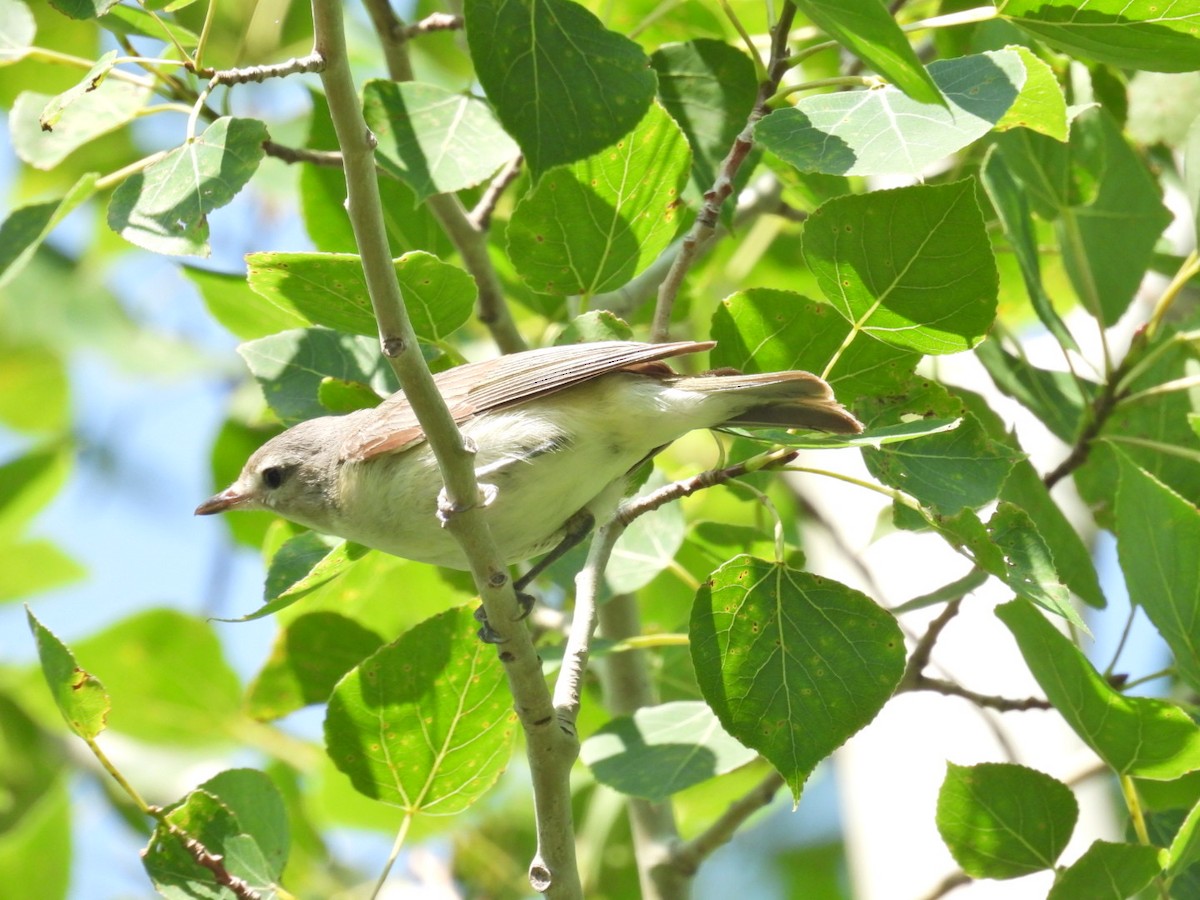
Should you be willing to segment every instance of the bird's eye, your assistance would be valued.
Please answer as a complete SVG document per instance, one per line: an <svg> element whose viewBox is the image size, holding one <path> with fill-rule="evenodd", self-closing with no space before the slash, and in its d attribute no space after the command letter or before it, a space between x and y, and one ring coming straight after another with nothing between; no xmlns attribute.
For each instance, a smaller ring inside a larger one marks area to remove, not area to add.
<svg viewBox="0 0 1200 900"><path fill-rule="evenodd" d="M283 468L278 466L271 466L262 470L261 477L265 486L270 489L276 489L280 487L284 481L285 473Z"/></svg>

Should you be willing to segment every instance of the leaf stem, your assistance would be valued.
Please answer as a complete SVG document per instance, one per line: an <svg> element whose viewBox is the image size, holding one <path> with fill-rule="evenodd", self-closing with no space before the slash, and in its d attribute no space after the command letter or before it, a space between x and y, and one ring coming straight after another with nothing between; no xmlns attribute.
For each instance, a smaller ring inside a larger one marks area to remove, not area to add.
<svg viewBox="0 0 1200 900"><path fill-rule="evenodd" d="M856 76L841 76L818 79L789 86L782 88L771 97L767 104L773 106L792 94L829 87L862 87L870 89L874 89L886 86L887 82L877 76Z"/></svg>
<svg viewBox="0 0 1200 900"><path fill-rule="evenodd" d="M757 80L761 82L767 79L767 73L765 65L757 48L745 27L736 14L727 0L718 0L723 12L741 38L748 50L754 65Z"/></svg>
<svg viewBox="0 0 1200 900"><path fill-rule="evenodd" d="M404 843L413 819L413 814L411 810L406 810L395 837L390 853L369 897L369 900L376 900L384 886Z"/></svg>

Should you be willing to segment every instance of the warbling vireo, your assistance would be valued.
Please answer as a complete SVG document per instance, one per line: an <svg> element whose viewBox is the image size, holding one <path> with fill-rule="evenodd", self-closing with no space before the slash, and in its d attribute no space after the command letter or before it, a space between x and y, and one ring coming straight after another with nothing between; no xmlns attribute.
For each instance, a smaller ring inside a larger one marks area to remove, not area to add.
<svg viewBox="0 0 1200 900"><path fill-rule="evenodd" d="M603 520L620 501L630 472L691 430L729 426L770 426L844 433L860 433L862 424L836 401L828 384L813 374L797 371L742 375L727 369L694 376L677 375L661 360L714 347L713 342L645 343L610 341L538 349L457 367L436 376L436 383L463 434L476 448L477 476L486 487L488 524L503 556L510 563L534 557L557 546L583 516ZM396 393L375 408L304 421L267 442L251 456L236 482L195 509L200 516L236 509L270 510L294 522L405 558L455 568L468 567L459 545L438 521L437 502L443 483L436 461L404 393Z"/></svg>

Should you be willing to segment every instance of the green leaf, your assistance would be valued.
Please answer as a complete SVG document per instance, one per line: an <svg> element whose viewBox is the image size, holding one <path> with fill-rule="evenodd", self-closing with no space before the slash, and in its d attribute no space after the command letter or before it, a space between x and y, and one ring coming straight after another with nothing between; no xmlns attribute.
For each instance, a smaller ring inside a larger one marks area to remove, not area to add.
<svg viewBox="0 0 1200 900"><path fill-rule="evenodd" d="M350 619L332 612L315 612L302 615L283 629L276 638L269 657L247 691L246 712L260 722L277 719L305 706L327 701L335 685L347 672L381 647L385 641L379 634Z"/></svg>
<svg viewBox="0 0 1200 900"><path fill-rule="evenodd" d="M131 243L156 253L203 256L209 255L207 215L212 211L228 204L252 177L265 153L263 145L269 138L264 124L258 120L223 117L212 123L201 135L124 181L113 194L108 213L108 226Z"/></svg>
<svg viewBox="0 0 1200 900"><path fill-rule="evenodd" d="M1017 400L1027 409L1040 419L1053 434L1066 443L1073 443L1083 420L1085 405L1090 404L1099 388L1095 383L1063 371L1042 370L1005 351L997 340L991 339L976 347L976 355L1002 393Z"/></svg>
<svg viewBox="0 0 1200 900"><path fill-rule="evenodd" d="M700 689L727 732L768 759L784 777L796 798L814 766L875 717L899 682L904 666L904 641L896 621L863 594L835 582L777 564L741 556L716 569L697 594L690 627L692 659Z"/></svg>
<svg viewBox="0 0 1200 900"><path fill-rule="evenodd" d="M699 191L708 191L715 182L718 168L745 124L757 98L758 84L753 63L745 53L723 41L703 38L683 43L665 45L652 54L650 62L658 76L658 97L663 106L683 131L692 150L692 180Z"/></svg>
<svg viewBox="0 0 1200 900"><path fill-rule="evenodd" d="M500 127L487 105L478 99L431 84L371 79L363 87L364 115L368 125L379 141L376 154L381 169L408 184L419 202L434 194L454 192L480 183L504 164L520 154L518 147Z"/></svg>
<svg viewBox="0 0 1200 900"><path fill-rule="evenodd" d="M345 206L347 191L346 181L341 166L303 165L300 175L300 204L306 230L317 249L324 252L357 253L358 247ZM393 258L411 250L424 250L440 257L448 257L455 248L425 203L419 205L417 196L404 184L392 178L378 179L386 233ZM307 146L317 150L340 150L324 94L314 91L309 94L313 108L310 119L310 131Z"/></svg>
<svg viewBox="0 0 1200 900"><path fill-rule="evenodd" d="M997 125L1018 97L1025 80L1025 66L1016 51L1004 50L932 63L928 70L945 96L946 106L919 102L892 88L810 95L795 104L770 113L755 126L755 137L763 146L801 171L841 175L920 174L931 165L981 138ZM879 8L877 0L864 0Z"/></svg>
<svg viewBox="0 0 1200 900"><path fill-rule="evenodd" d="M0 422L11 429L27 432L63 432L69 424L69 386L66 368L62 359L52 348L39 343L16 343L0 338Z"/></svg>
<svg viewBox="0 0 1200 900"><path fill-rule="evenodd" d="M60 198L15 208L0 226L0 287L6 286L30 260L38 248L53 229L72 211L95 193L96 173L90 173L83 176Z"/></svg>
<svg viewBox="0 0 1200 900"><path fill-rule="evenodd" d="M1121 900L1138 895L1162 871L1165 861L1166 851L1150 846L1108 842L1097 839L1075 863L1059 873L1046 900L1074 900L1085 897L1089 900Z"/></svg>
<svg viewBox="0 0 1200 900"><path fill-rule="evenodd" d="M1132 603L1141 607L1172 650L1179 676L1195 690L1200 684L1200 566L1200 510L1134 464L1124 453L1117 453L1120 475L1116 506L1116 520L1119 558Z"/></svg>
<svg viewBox="0 0 1200 900"><path fill-rule="evenodd" d="M116 49L106 52L94 63L81 81L71 86L67 91L55 96L51 95L36 119L40 129L49 132L56 128L65 110L77 101L100 87L115 66L118 54Z"/></svg>
<svg viewBox="0 0 1200 900"><path fill-rule="evenodd" d="M1175 832L1169 848L1169 862L1166 867L1168 877L1173 879L1200 861L1200 803L1196 803L1189 811Z"/></svg>
<svg viewBox="0 0 1200 900"><path fill-rule="evenodd" d="M1185 712L1176 705L1157 699L1125 696L1113 688L1089 663L1083 654L1028 601L1015 600L996 608L996 614L1014 635L1025 662L1049 700L1081 739L1120 775L1167 781L1200 768L1200 730Z"/></svg>
<svg viewBox="0 0 1200 900"><path fill-rule="evenodd" d="M1180 72L1200 69L1200 11L1189 4L1162 3L1157 0L1089 0L1085 4L1075 0L1006 0L999 5L1001 14L1028 32L1058 49L1119 67L1155 71Z"/></svg>
<svg viewBox="0 0 1200 900"><path fill-rule="evenodd" d="M189 793L183 802L168 812L166 818L175 831L162 824L158 825L142 855L144 867L160 894L170 900L191 900L195 898L224 898L232 895L228 889L220 886L211 867L203 866L183 845L184 836L199 843L210 854L218 858L225 872L243 882L255 895L267 900L279 896L274 888L279 875L253 834L248 834L232 810L212 793L198 788Z"/></svg>
<svg viewBox="0 0 1200 900"><path fill-rule="evenodd" d="M935 382L917 380L905 396L885 398L868 398L859 406L859 413L870 434L883 426L901 423L907 420L962 418L958 428L884 447L863 449L863 459L872 475L886 484L904 491L942 515L953 515L965 508L976 508L996 498L1015 461L1022 457L1019 453L990 439L976 417L964 413L962 403Z"/></svg>
<svg viewBox="0 0 1200 900"><path fill-rule="evenodd" d="M49 95L27 91L20 94L13 107L9 121L9 128L14 150L19 158L35 168L48 170L56 166L71 153L100 136L122 127L132 120L151 98L150 84L136 84L116 78L107 78L88 92L81 91L66 107L57 110L52 128L45 127L39 120L45 109L57 99Z"/></svg>
<svg viewBox="0 0 1200 900"><path fill-rule="evenodd" d="M240 721L241 687L237 677L223 657L219 640L208 623L172 610L156 609L131 617L76 644L75 654L87 670L101 673L114 706L107 722L110 729L147 742L178 746L203 747L228 740L232 728Z"/></svg>
<svg viewBox="0 0 1200 900"><path fill-rule="evenodd" d="M1013 250L1032 305L1039 318L1063 348L1078 350L1078 345L1053 306L1042 282L1037 238L1027 197L993 146L989 151L980 170L981 181Z"/></svg>
<svg viewBox="0 0 1200 900"><path fill-rule="evenodd" d="M264 588L264 604L251 613L230 621L250 621L265 617L289 606L319 587L340 576L351 566L369 552L364 546L307 531L288 539L272 557Z"/></svg>
<svg viewBox="0 0 1200 900"><path fill-rule="evenodd" d="M70 889L72 818L71 798L65 783L67 778L49 784L38 796L35 804L10 826L0 832L0 880L5 884L6 900L66 900Z"/></svg>
<svg viewBox="0 0 1200 900"><path fill-rule="evenodd" d="M0 539L14 540L23 532L31 519L55 497L65 483L72 468L73 459L69 448L34 450L0 466Z"/></svg>
<svg viewBox="0 0 1200 900"><path fill-rule="evenodd" d="M608 29L588 10L569 0L467 0L464 7L468 43L478 78L506 130L517 140L536 179L554 165L580 160L608 146L631 131L643 117L655 94L656 77L639 45Z"/></svg>
<svg viewBox="0 0 1200 900"><path fill-rule="evenodd" d="M264 337L286 329L302 327L310 323L298 312L267 302L250 288L244 275L211 271L184 264L180 269L197 288L208 310L216 320L238 338L248 340Z"/></svg>
<svg viewBox="0 0 1200 900"><path fill-rule="evenodd" d="M759 756L757 752L744 746L724 731L709 706L701 701L678 701L639 709L633 715L614 718L582 743L579 757L592 771L597 780L626 795L661 801L682 790L750 763Z"/></svg>
<svg viewBox="0 0 1200 900"><path fill-rule="evenodd" d="M251 289L280 310L305 322L355 334L377 336L378 330L359 256L348 254L263 252L247 255L248 282ZM475 283L465 271L422 251L412 251L394 261L406 307L417 336L432 343L440 341L470 318L477 293Z"/></svg>
<svg viewBox="0 0 1200 900"><path fill-rule="evenodd" d="M1106 602L1090 551L1060 507L1051 496L1040 475L1028 459L1018 459L1001 487L1000 499L1018 507L1028 514L1053 555L1054 567L1063 583L1085 602L1097 608L1105 608ZM991 408L987 400L978 394L960 389L958 395L984 427L990 438L1020 452L1021 448L1014 434L1010 434L1004 421Z"/></svg>
<svg viewBox="0 0 1200 900"><path fill-rule="evenodd" d="M827 299L857 330L899 347L934 354L954 353L973 347L983 339L995 316L999 278L972 179L941 185L924 185L840 197L825 203L810 216L804 231L803 254Z"/></svg>
<svg viewBox="0 0 1200 900"><path fill-rule="evenodd" d="M554 345L558 346L607 340L633 340L633 329L624 321L608 310L591 310L571 319L555 339Z"/></svg>
<svg viewBox="0 0 1200 900"><path fill-rule="evenodd" d="M946 776L938 795L937 824L939 832L958 864L973 878L1014 878L1053 867L1066 846L1078 819L1078 804L1069 787L1056 779L1032 768L1006 763L988 763L972 766L960 766L948 762Z"/></svg>
<svg viewBox="0 0 1200 900"><path fill-rule="evenodd" d="M1183 341L1172 326L1164 326L1147 350L1146 362L1125 388L1135 397L1119 403L1105 422L1085 464L1074 473L1076 486L1103 526L1111 525L1113 501L1120 473L1114 444L1137 465L1194 505L1200 505L1200 481L1196 477L1196 454L1200 453L1200 437L1189 423L1188 417L1194 410L1191 392L1184 390L1136 395L1164 384L1196 374L1196 350ZM1162 447L1171 448L1177 452L1163 452Z"/></svg>
<svg viewBox="0 0 1200 900"><path fill-rule="evenodd" d="M318 388L318 399L321 405L331 412L338 414L377 407L384 399L368 386L359 382L325 377Z"/></svg>
<svg viewBox="0 0 1200 900"><path fill-rule="evenodd" d="M470 610L460 606L426 620L361 663L339 682L329 702L325 723L326 751L359 792L409 812L448 815L467 808L497 781L511 754L516 728L502 666L495 649L476 638L476 623Z"/></svg>
<svg viewBox="0 0 1200 900"><path fill-rule="evenodd" d="M922 104L937 105L944 102L930 71L925 70L905 35L884 5L876 0L797 0L796 7L815 24L883 76L898 86L914 100Z"/></svg>
<svg viewBox="0 0 1200 900"><path fill-rule="evenodd" d="M710 356L712 365L753 373L796 369L823 373L838 397L845 404L864 394L889 394L897 392L908 380L921 356L917 352L893 346L860 331L850 344L845 343L853 328L850 322L839 316L830 304L787 291L755 287L726 297L713 314L710 336L719 343ZM834 355L838 357L831 370L824 372Z"/></svg>
<svg viewBox="0 0 1200 900"><path fill-rule="evenodd" d="M1020 596L1028 599L1047 610L1066 619L1082 632L1090 634L1089 630L1072 603L1067 588L1061 582L1049 547L1028 513L1011 503L1002 501L988 523L988 535L1003 556L1004 567L998 572L993 572Z"/></svg>
<svg viewBox="0 0 1200 900"><path fill-rule="evenodd" d="M328 413L319 401L320 384L326 376L365 383L381 394L392 394L396 389L394 378L379 349L378 340L356 335L348 335L322 328L291 330L243 344L238 349L262 389L269 405L285 424L289 425Z"/></svg>
<svg viewBox="0 0 1200 900"><path fill-rule="evenodd" d="M1043 218L1054 219L1057 238L1063 249L1063 264L1084 307L1107 326L1114 324L1127 309L1150 262L1154 246L1172 217L1161 202L1161 189L1139 155L1129 146L1116 123L1104 110L1090 109L1073 121L1069 146L1023 129L998 136L997 142L1005 162L1025 187L1034 208Z"/></svg>
<svg viewBox="0 0 1200 900"><path fill-rule="evenodd" d="M146 9L122 5L113 6L96 24L115 34L148 37L160 40L173 40L187 48L193 48L198 44L199 38L197 34L171 18L154 15Z"/></svg>
<svg viewBox="0 0 1200 900"><path fill-rule="evenodd" d="M0 538L0 557L7 561L0 569L0 603L29 597L34 594L69 584L81 579L87 574L85 568L50 541L38 538L15 541L10 541Z"/></svg>
<svg viewBox="0 0 1200 900"><path fill-rule="evenodd" d="M119 0L51 0L51 5L68 17L75 19L87 19L94 18L104 15Z"/></svg>
<svg viewBox="0 0 1200 900"><path fill-rule="evenodd" d="M7 65L18 61L24 57L31 46L36 35L36 22L28 6L18 0L0 0L0 66Z"/></svg>
<svg viewBox="0 0 1200 900"><path fill-rule="evenodd" d="M1017 46L1010 48L1019 55L1026 70L1026 79L1016 100L996 125L996 130L1001 131L1019 127L1033 130L1064 143L1069 137L1069 119L1065 96L1053 69L1026 47Z"/></svg>
<svg viewBox="0 0 1200 900"><path fill-rule="evenodd" d="M242 834L252 839L260 851L274 879L279 878L288 859L290 840L287 810L279 790L268 774L254 769L241 768L224 770L198 786L197 790L213 795L234 815Z"/></svg>
<svg viewBox="0 0 1200 900"><path fill-rule="evenodd" d="M26 607L28 623L36 641L44 678L66 723L74 733L89 741L105 730L111 706L110 698L102 683L87 671L79 667L73 654L56 636L41 624L30 609Z"/></svg>
<svg viewBox="0 0 1200 900"><path fill-rule="evenodd" d="M635 129L609 148L572 165L557 167L546 173L515 208L507 230L508 252L521 277L536 291L555 294L595 294L619 288L654 261L679 230L679 197L687 181L691 158L684 135L663 108L654 103Z"/></svg>
<svg viewBox="0 0 1200 900"><path fill-rule="evenodd" d="M678 503L669 503L634 520L618 539L604 573L607 584L614 593L631 593L647 585L661 572L670 566L683 543L686 527L682 509ZM666 478L656 471L638 493L642 496L666 484Z"/></svg>

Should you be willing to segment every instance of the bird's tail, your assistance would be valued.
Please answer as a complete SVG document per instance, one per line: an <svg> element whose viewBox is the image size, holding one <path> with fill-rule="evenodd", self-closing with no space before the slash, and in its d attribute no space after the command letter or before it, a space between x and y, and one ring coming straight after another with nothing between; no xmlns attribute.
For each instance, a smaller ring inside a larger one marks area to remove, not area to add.
<svg viewBox="0 0 1200 900"><path fill-rule="evenodd" d="M864 429L860 421L836 400L828 383L816 375L801 371L788 371L745 375L732 370L718 370L708 373L673 380L672 387L704 394L728 394L734 413L722 425L794 428L844 434L858 434Z"/></svg>

